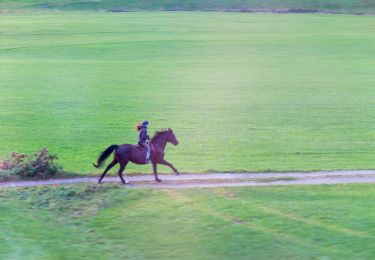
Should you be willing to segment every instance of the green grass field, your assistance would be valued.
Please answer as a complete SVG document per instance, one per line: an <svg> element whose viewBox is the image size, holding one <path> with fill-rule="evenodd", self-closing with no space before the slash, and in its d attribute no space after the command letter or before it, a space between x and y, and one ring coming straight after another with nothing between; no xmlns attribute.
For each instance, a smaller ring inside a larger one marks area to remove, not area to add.
<svg viewBox="0 0 375 260"><path fill-rule="evenodd" d="M372 259L375 255L375 215L373 210L375 206L373 198L375 194L373 185L296 186L248 188L230 188L171 190L125 189L118 185L81 185L76 186L11 189L0 189L0 259L186 259Z"/></svg>
<svg viewBox="0 0 375 260"><path fill-rule="evenodd" d="M191 11L214 10L226 10L245 11L251 9L271 10L280 9L294 9L317 10L329 11L343 13L374 13L375 9L375 1L351 0L301 0L297 1L293 0L215 0L208 1L192 0L99 0L20 0L15 1L9 0L0 0L0 5L1 9L14 11L23 10L114 10L130 11L149 10L155 11L156 10L187 10Z"/></svg>
<svg viewBox="0 0 375 260"><path fill-rule="evenodd" d="M48 13L0 14L0 154L4 155L12 151L33 152L45 146L58 155L66 170L82 173L93 172L91 164L102 150L111 144L135 143L137 134L134 129L136 122L147 118L151 123L151 131L164 127L173 127L181 145L176 147L168 146L167 156L181 172L226 171L279 171L349 169L375 169L375 123L374 119L375 99L375 41L375 16L304 14L273 15L269 14L216 13L108 13L52 12ZM150 167L128 166L131 172L150 172Z"/></svg>

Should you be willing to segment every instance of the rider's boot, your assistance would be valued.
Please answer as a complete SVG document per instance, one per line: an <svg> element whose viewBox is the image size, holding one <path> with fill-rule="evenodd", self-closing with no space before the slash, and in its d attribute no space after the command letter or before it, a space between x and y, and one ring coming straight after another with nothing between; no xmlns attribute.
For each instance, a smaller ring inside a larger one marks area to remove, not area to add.
<svg viewBox="0 0 375 260"><path fill-rule="evenodd" d="M149 149L147 149L145 163L148 164L149 164L151 160L150 159L150 153Z"/></svg>

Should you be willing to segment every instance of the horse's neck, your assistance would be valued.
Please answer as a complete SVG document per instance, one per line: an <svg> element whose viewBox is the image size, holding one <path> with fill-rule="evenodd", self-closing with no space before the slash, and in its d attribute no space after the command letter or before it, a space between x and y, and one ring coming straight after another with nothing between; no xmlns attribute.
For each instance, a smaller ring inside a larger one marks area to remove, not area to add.
<svg viewBox="0 0 375 260"><path fill-rule="evenodd" d="M154 144L152 145L157 146L163 150L165 149L167 143L165 139L165 137L160 137L156 139L152 141L151 140L151 144Z"/></svg>

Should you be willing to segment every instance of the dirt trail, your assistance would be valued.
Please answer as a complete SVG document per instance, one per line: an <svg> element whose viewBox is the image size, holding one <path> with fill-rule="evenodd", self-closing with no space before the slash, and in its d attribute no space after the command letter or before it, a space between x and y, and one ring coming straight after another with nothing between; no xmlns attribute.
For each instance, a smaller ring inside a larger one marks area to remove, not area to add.
<svg viewBox="0 0 375 260"><path fill-rule="evenodd" d="M375 183L375 170L355 170L351 171L326 171L303 173L222 173L196 174L184 174L179 176L171 175L159 175L163 182L159 183L154 182L153 175L149 175L127 176L126 179L131 182L125 186L130 187L171 188L217 187L259 186L288 185L311 185L328 184L351 183ZM79 183L97 183L98 177L85 177L83 178L55 179L34 181L27 181L5 182L0 183L0 187L23 187L47 185L63 185ZM119 177L106 177L102 182L120 182Z"/></svg>

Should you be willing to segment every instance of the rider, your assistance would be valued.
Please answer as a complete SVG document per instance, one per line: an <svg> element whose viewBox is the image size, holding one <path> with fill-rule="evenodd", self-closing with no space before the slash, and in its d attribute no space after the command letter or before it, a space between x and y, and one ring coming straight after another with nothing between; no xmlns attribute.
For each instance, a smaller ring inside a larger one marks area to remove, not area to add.
<svg viewBox="0 0 375 260"><path fill-rule="evenodd" d="M149 146L147 141L150 140L150 139L147 133L147 128L149 124L149 122L147 121L143 121L141 125L137 126L138 134L138 145L145 148L146 150L146 163L148 163L149 162L150 152Z"/></svg>

